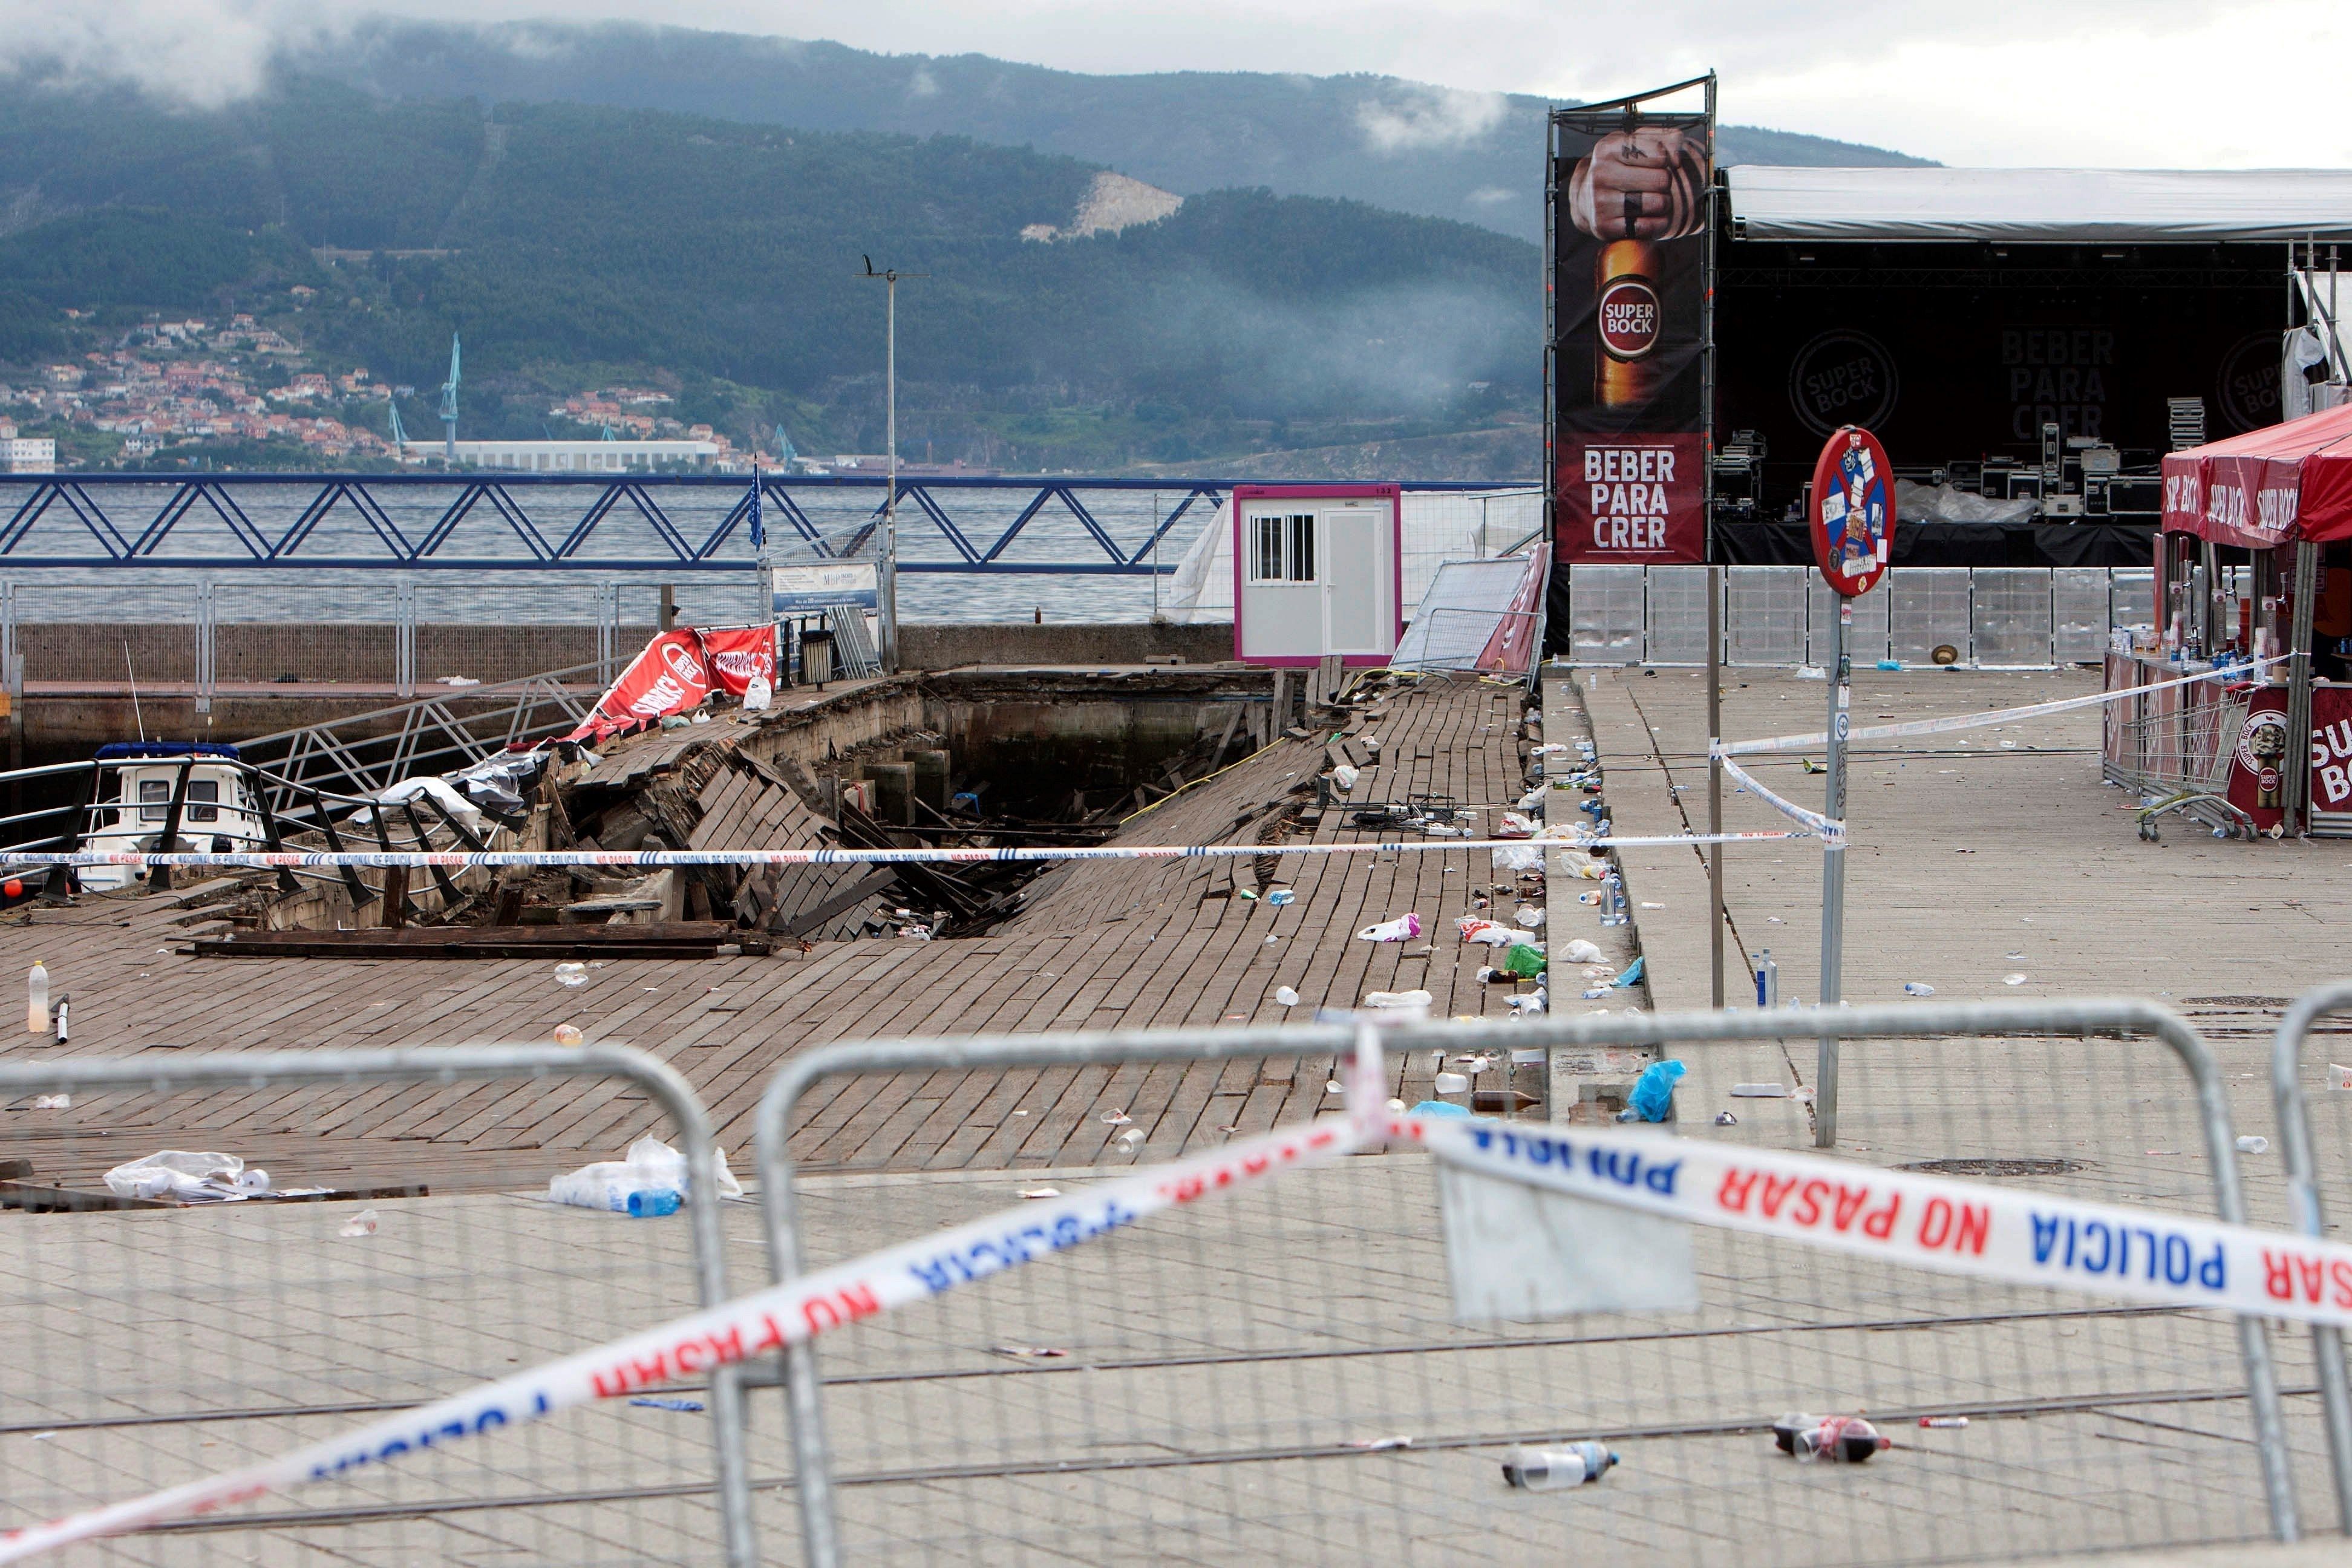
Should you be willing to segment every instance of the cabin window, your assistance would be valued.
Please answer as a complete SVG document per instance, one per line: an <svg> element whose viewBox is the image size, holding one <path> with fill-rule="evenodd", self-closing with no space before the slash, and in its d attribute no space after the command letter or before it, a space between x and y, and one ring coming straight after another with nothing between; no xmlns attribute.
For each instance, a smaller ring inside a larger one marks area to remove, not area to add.
<svg viewBox="0 0 2352 1568"><path fill-rule="evenodd" d="M185 816L192 822L216 822L219 818L219 783L215 780L192 780L188 785Z"/></svg>
<svg viewBox="0 0 2352 1568"><path fill-rule="evenodd" d="M142 821L161 823L165 820L170 792L169 782L164 780L145 780L139 783L140 817Z"/></svg>
<svg viewBox="0 0 2352 1568"><path fill-rule="evenodd" d="M1271 514L1252 516L1250 580L1258 583L1313 583L1316 579L1315 541L1316 517L1310 512L1286 516Z"/></svg>

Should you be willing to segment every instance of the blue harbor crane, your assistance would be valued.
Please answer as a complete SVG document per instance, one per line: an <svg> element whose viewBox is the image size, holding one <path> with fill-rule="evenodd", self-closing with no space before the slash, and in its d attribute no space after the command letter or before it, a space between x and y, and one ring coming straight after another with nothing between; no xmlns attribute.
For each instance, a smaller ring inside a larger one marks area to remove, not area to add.
<svg viewBox="0 0 2352 1568"><path fill-rule="evenodd" d="M445 463L453 468L457 461L456 445L457 418L457 398L460 373L458 335L453 331L451 358L447 378L443 384L439 417L445 427Z"/></svg>

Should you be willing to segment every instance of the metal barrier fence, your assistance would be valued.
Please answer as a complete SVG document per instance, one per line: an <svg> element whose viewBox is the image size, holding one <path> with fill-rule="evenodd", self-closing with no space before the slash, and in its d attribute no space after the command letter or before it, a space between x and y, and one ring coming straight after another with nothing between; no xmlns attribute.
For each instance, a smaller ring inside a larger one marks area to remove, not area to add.
<svg viewBox="0 0 2352 1568"><path fill-rule="evenodd" d="M2113 628L2151 624L2153 575L2150 570L2098 568L1908 568L1889 574L1886 592L1854 600L1852 654L1858 665L1891 658L1909 665L1932 663L1937 647L1951 647L1957 663L1982 668L2040 668L2099 661L2108 647ZM1678 665L1706 663L1706 566L1574 566L1570 569L1571 658L1586 663ZM1723 658L1734 665L1786 666L1825 663L1835 599L1811 566L1724 567Z"/></svg>
<svg viewBox="0 0 2352 1568"><path fill-rule="evenodd" d="M238 744L243 758L269 771L268 797L279 810L293 810L299 786L358 793L378 792L414 775L452 773L507 750L515 742L543 741L571 731L586 714L611 677L602 662L571 667L506 682L454 690L375 710L261 736Z"/></svg>
<svg viewBox="0 0 2352 1568"><path fill-rule="evenodd" d="M0 1447L9 1458L5 1524L16 1526L198 1478L610 1338L617 1327L657 1322L728 1296L722 1220L709 1118L681 1077L649 1056L613 1047L488 1046L425 1050L270 1052L0 1063L14 1162L0 1196L0 1306L16 1347L0 1370ZM487 1552L541 1562L756 1563L745 1479L740 1389L730 1376L690 1398L648 1408L616 1402L328 1479L290 1496L223 1510L118 1550L144 1561L455 1561ZM535 1127L551 1100L611 1129L613 1150L665 1119L690 1172L683 1217L643 1220L545 1202L552 1164L537 1148ZM108 1198L102 1171L163 1149L240 1151L275 1172L278 1187L331 1186L320 1197L175 1205ZM427 1115L463 1131L464 1147L415 1132Z"/></svg>
<svg viewBox="0 0 2352 1568"><path fill-rule="evenodd" d="M807 1561L1317 1560L1428 1549L1492 1561L1556 1561L1565 1540L1626 1562L1912 1563L2294 1535L2287 1429L2261 1323L1899 1269L1703 1228L1689 1240L1702 1290L1696 1308L1463 1321L1447 1292L1451 1226L1423 1158L1398 1153L1284 1175L829 1337L823 1384L813 1352L796 1352L786 1375ZM1428 1094L1441 1063L1507 1095L1536 1072L1555 1121L1604 1118L1655 1048L1704 1041L1677 1097L1688 1132L1790 1150L1810 1143L1802 1098L1739 1096L1737 1087L1798 1078L1787 1040L1844 1039L1847 1147L1876 1163L2032 1184L2053 1194L2243 1217L2229 1111L2210 1051L2174 1014L2119 1002L1540 1018L1508 1026L1411 1025L1386 1029L1390 1089L1407 1103ZM1341 1026L858 1042L803 1053L772 1080L757 1115L762 1194L776 1277L1004 1205L1019 1194L1260 1128L1298 1088L1312 1100L1352 1037ZM1798 1410L1871 1413L1899 1446L1852 1483L1772 1452L1772 1419ZM909 1136L945 1106L958 1113L930 1163L987 1169L796 1177L788 1133L822 1160L886 1123ZM1491 1461L1508 1444L1591 1437L1623 1450L1624 1464L1601 1485L1558 1497L1505 1489ZM1637 1221L1583 1239L1636 1250L1672 1244ZM2152 1041L2187 1077L2151 1070L2110 1034ZM1966 1415L1968 1430L1918 1429L1917 1418ZM877 1074L887 1081L861 1095L841 1080Z"/></svg>
<svg viewBox="0 0 2352 1568"><path fill-rule="evenodd" d="M2328 1225L2323 1194L2332 1186L2339 1194L2338 1213L2352 1197L2352 1073L2326 1061L2305 1062L2304 1047L2323 1019L2352 1012L2352 983L2339 982L2307 992L2286 1009L2274 1037L2272 1068L2273 1105L2287 1180L2290 1222L2303 1234L2321 1237L2338 1226ZM2352 1380L2347 1379L2344 1336L2336 1327L2315 1326L2312 1340L2341 1529L2352 1535ZM2352 1280L2288 1281L2290 1288L2326 1291L2336 1300L2352 1299ZM2310 1089L2315 1079L2321 1112L2315 1138Z"/></svg>

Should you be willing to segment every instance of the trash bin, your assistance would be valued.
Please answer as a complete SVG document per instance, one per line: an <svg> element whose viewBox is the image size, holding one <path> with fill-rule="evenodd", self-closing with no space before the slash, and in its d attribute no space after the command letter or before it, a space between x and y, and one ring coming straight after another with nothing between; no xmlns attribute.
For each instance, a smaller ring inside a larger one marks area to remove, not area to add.
<svg viewBox="0 0 2352 1568"><path fill-rule="evenodd" d="M821 688L834 675L834 633L829 629L803 629L801 635L801 673L803 682Z"/></svg>

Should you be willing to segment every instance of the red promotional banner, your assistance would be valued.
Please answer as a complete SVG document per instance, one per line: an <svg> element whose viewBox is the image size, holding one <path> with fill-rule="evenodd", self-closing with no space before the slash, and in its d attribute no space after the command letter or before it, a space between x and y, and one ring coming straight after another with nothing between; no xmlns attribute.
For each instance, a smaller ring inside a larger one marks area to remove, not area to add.
<svg viewBox="0 0 2352 1568"><path fill-rule="evenodd" d="M1475 661L1475 668L1489 673L1526 674L1539 653L1536 646L1540 615L1549 584L1551 552L1548 546L1538 543L1530 550L1527 568L1502 618Z"/></svg>
<svg viewBox="0 0 2352 1568"><path fill-rule="evenodd" d="M2247 813L2258 829L2267 831L2284 821L2284 775L2291 747L2286 713L2288 693L2284 688L2263 687L2252 693L2248 716L2241 731L2229 771L2226 795L2231 805ZM2307 740L2311 757L2310 810L2324 813L2352 813L2352 689L2322 683L2313 689L2311 725Z"/></svg>
<svg viewBox="0 0 2352 1568"><path fill-rule="evenodd" d="M700 707L712 688L698 634L689 628L658 635L623 672L584 721L563 739L593 744L667 716Z"/></svg>
<svg viewBox="0 0 2352 1568"><path fill-rule="evenodd" d="M1713 84L1711 77L1628 100L1551 111L1547 189L1551 250L1548 412L1552 510L1557 562L1638 564L1704 562L1706 556L1705 372L1710 187L1713 176ZM1667 111L1658 103L1704 88L1705 107ZM1565 572L1556 572L1555 597L1565 589Z"/></svg>
<svg viewBox="0 0 2352 1568"><path fill-rule="evenodd" d="M773 626L758 626L703 629L699 633L706 661L719 687L733 696L742 697L754 675L766 680L772 690L777 679L776 641Z"/></svg>
<svg viewBox="0 0 2352 1568"><path fill-rule="evenodd" d="M1562 463L1555 490L1557 534L1562 557L1576 562L1636 564L1694 563L1705 560L1704 476L1705 437L1695 433L1592 437L1562 435Z"/></svg>

